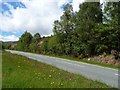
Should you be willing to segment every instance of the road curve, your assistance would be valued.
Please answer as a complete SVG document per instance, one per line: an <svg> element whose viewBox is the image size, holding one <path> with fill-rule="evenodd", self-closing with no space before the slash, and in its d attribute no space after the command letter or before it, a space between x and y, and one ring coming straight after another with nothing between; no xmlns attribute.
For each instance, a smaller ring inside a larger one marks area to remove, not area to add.
<svg viewBox="0 0 120 90"><path fill-rule="evenodd" d="M12 52L10 53L22 55L27 57L41 62L46 63L61 69L74 73L82 75L93 80L97 80L113 87L120 88L120 74L119 70L108 68L100 66L88 64L81 62L73 61L65 59L64 59L53 57L43 55L35 54L24 52L9 50L5 50L10 52Z"/></svg>

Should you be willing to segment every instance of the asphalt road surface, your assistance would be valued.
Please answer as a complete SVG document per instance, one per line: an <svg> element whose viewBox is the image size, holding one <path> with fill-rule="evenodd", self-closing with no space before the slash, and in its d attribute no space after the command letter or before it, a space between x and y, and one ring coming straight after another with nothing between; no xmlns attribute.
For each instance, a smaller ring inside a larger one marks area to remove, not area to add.
<svg viewBox="0 0 120 90"><path fill-rule="evenodd" d="M41 62L46 63L50 65L54 66L60 69L61 69L74 73L82 75L90 79L99 81L107 84L108 85L112 86L113 87L120 88L120 74L119 70L108 68L100 66L88 64L80 62L68 60L66 59L64 59L53 57L43 55L35 54L24 52L9 50L5 50L10 52L12 52L10 53L22 55L27 57Z"/></svg>

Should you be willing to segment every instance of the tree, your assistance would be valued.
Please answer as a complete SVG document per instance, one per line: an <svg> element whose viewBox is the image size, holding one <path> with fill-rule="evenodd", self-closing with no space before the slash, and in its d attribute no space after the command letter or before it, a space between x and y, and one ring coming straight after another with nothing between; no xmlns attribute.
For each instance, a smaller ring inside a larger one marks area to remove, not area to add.
<svg viewBox="0 0 120 90"><path fill-rule="evenodd" d="M102 12L101 6L99 2L84 2L82 5L81 3L79 7L80 9L78 13L77 11L76 20L77 20L75 24L76 24L76 30L79 36L79 37L81 44L82 47L80 48L84 49L83 52L85 54L89 56L95 54L95 44L96 46L95 38L95 34L96 34L95 30L95 26L101 24L102 24L102 15L103 17Z"/></svg>
<svg viewBox="0 0 120 90"><path fill-rule="evenodd" d="M18 43L17 44L17 49L20 50L25 51L29 51L29 46L32 41L32 37L33 38L31 34L30 33L26 31L19 39Z"/></svg>
<svg viewBox="0 0 120 90"><path fill-rule="evenodd" d="M10 49L10 46L12 46L8 43L4 42L0 42L2 46L2 49Z"/></svg>
<svg viewBox="0 0 120 90"><path fill-rule="evenodd" d="M38 33L36 33L35 35L34 33L33 40L35 40L35 42L39 42L41 38L41 35Z"/></svg>
<svg viewBox="0 0 120 90"><path fill-rule="evenodd" d="M33 42L29 45L29 47L30 51L35 53L36 51L37 53L38 48L37 44Z"/></svg>
<svg viewBox="0 0 120 90"><path fill-rule="evenodd" d="M120 2L105 2L104 13L104 24L106 24L105 31L109 34L104 38L107 38L106 43L107 41L107 45L109 48L109 52L113 49L115 49L119 51L120 51Z"/></svg>
<svg viewBox="0 0 120 90"><path fill-rule="evenodd" d="M30 48L31 52L37 52L38 54L39 50L39 46L38 45L40 41L41 37L39 33L35 33L37 34L33 34L35 35L33 36L31 44L29 46L29 50Z"/></svg>
<svg viewBox="0 0 120 90"><path fill-rule="evenodd" d="M45 38L40 48L41 52L41 53L46 54L48 53L48 39L50 38Z"/></svg>
<svg viewBox="0 0 120 90"><path fill-rule="evenodd" d="M102 11L100 2L85 2L79 5L80 10L77 12L73 12L73 10L72 5L68 3L69 4L64 5L63 10L64 8L63 15L61 15L60 20L55 20L54 23L53 29L54 35L50 37L41 38L40 34L38 33L36 33L32 39L32 35L30 33L26 32L22 35L19 41L17 46L19 49L20 50L27 51L29 50L33 52L37 52L61 55L65 55L77 57L87 57L89 56L102 54L104 52L108 53L113 49L120 51L120 7L120 3L116 2L105 2L104 6L105 6L103 11ZM38 44L41 40L40 46L39 48Z"/></svg>
<svg viewBox="0 0 120 90"><path fill-rule="evenodd" d="M72 5L68 4L67 3L64 7L64 11L62 16L59 18L61 18L59 22L58 20L54 22L54 29L55 35L57 35L58 40L59 38L59 42L61 45L63 52L65 52L66 55L67 53L67 55L72 53L72 41L71 43L72 39L71 41L71 35L73 28L73 24L71 20L73 15L73 10Z"/></svg>
<svg viewBox="0 0 120 90"><path fill-rule="evenodd" d="M86 55L91 55L95 53L95 46L96 42L95 41L95 37L94 35L96 34L95 30L95 26L101 24L102 24L102 15L103 17L101 6L99 2L84 2L84 3L80 5L80 9L79 12L75 12L74 14L72 6L73 5L67 4L64 6L64 12L62 16L60 17L60 21L58 21L58 20L54 22L54 31L56 36L57 34L58 39L63 51L66 55L70 55L74 54L74 56L78 56L79 54L84 53Z"/></svg>

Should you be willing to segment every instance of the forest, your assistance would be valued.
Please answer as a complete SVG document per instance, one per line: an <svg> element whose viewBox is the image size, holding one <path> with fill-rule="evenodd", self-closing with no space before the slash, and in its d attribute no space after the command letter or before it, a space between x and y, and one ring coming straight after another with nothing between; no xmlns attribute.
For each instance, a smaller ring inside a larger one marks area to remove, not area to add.
<svg viewBox="0 0 120 90"><path fill-rule="evenodd" d="M74 13L72 5L69 3L63 6L64 11L62 16L60 16L60 20L56 20L54 21L53 30L54 35L52 35L48 37L40 37L42 36L38 33L37 33L33 35L29 32L26 31L19 39L14 46L11 46L5 43L3 43L2 48L11 49L22 51L31 52L36 53L45 54L64 55L69 56L82 58L94 56L94 55L109 54L113 53L116 55L116 59L119 59L120 57L120 2L105 2L101 4L99 3L101 2L85 2L79 5L79 11Z"/></svg>

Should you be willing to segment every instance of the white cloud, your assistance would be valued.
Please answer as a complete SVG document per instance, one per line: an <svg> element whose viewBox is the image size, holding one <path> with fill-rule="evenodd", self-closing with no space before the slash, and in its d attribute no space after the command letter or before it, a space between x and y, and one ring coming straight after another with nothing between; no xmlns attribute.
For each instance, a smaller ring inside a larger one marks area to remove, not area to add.
<svg viewBox="0 0 120 90"><path fill-rule="evenodd" d="M75 11L79 11L79 5L85 1L86 0L73 0L72 6L73 4L73 10Z"/></svg>
<svg viewBox="0 0 120 90"><path fill-rule="evenodd" d="M18 41L19 38L14 35L6 36L4 36L0 35L0 41Z"/></svg>
<svg viewBox="0 0 120 90"><path fill-rule="evenodd" d="M59 1L51 0L50 1L46 0L33 0L29 1L23 0L24 5L25 3L26 8L20 8L18 7L17 9L13 9L13 7L9 4L7 3L6 5L9 7L12 14L11 17L9 16L7 12L4 15L0 14L0 18L1 22L0 23L2 32L3 31L8 32L12 32L20 30L24 30L23 31L27 30L33 34L37 32L41 33L43 35L47 35L52 33L52 27L54 20L60 19L59 18L60 14L61 16L62 11L60 10L58 5Z"/></svg>
<svg viewBox="0 0 120 90"><path fill-rule="evenodd" d="M60 16L63 12L60 8L61 5L65 3L68 3L69 0L48 0L50 1L46 0L21 0L22 2L26 7L27 8L21 8L17 7L17 9L14 9L10 4L6 3L5 3L9 8L12 14L11 16L8 12L3 13L5 14L3 16L0 12L0 30L3 32L16 32L20 30L25 31L27 30L28 31L32 33L33 34L37 32L38 32L42 35L46 35L45 36L52 34L53 23L55 19L56 20L59 19ZM73 0L73 5L74 11L78 11L79 7L79 4L84 1L82 0ZM12 40L14 40L13 36L12 35ZM9 37L8 40L10 40ZM4 39L6 39L5 37Z"/></svg>
<svg viewBox="0 0 120 90"><path fill-rule="evenodd" d="M58 5L60 7L65 4L69 3L71 0L59 0Z"/></svg>

